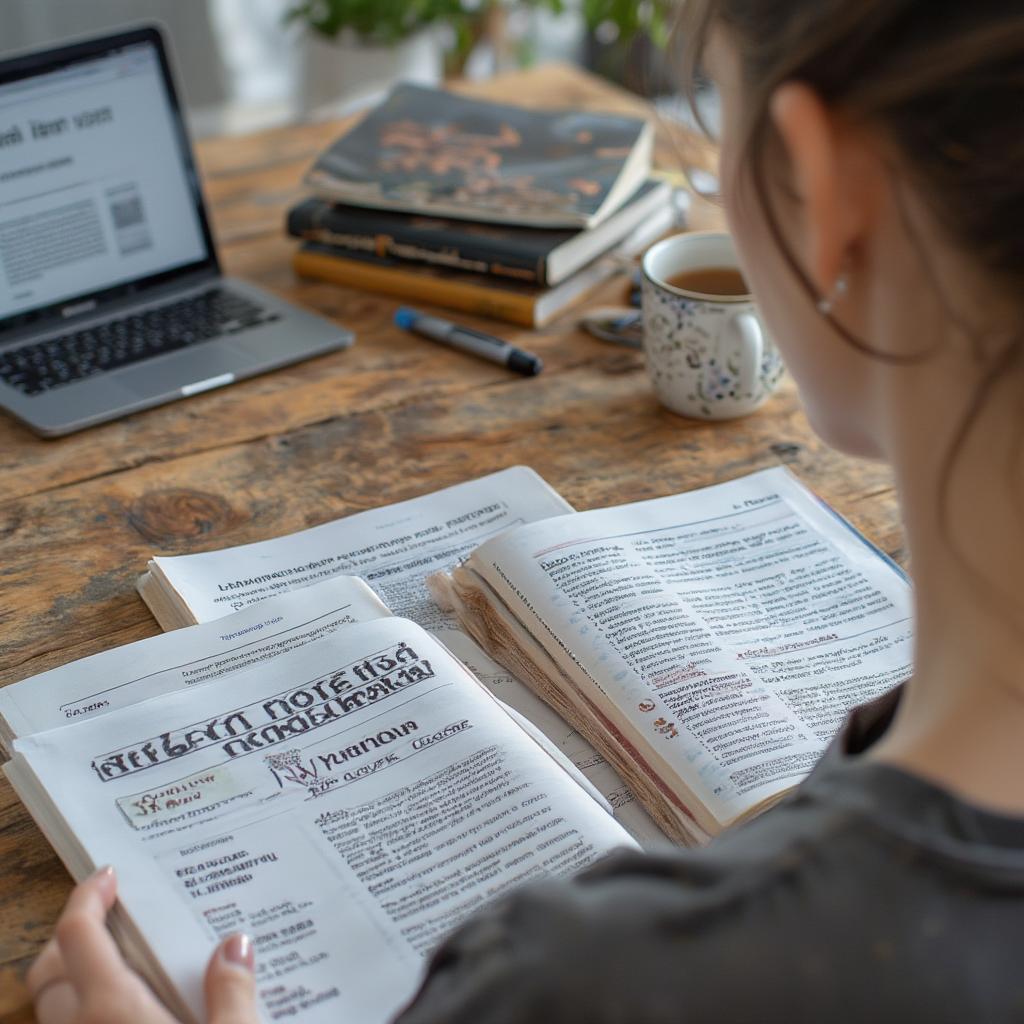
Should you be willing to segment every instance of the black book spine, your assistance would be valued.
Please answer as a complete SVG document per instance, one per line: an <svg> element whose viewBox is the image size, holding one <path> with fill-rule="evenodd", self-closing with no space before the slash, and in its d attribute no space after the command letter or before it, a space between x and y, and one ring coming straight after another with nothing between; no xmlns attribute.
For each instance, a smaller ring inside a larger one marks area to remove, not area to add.
<svg viewBox="0 0 1024 1024"><path fill-rule="evenodd" d="M512 247L502 247L499 231L492 231L493 237L460 230L453 221L331 204L316 198L306 200L289 210L287 217L287 230L290 235L328 247L341 256L372 256L390 258L515 279L525 283L546 285L546 246L535 252L513 251Z"/></svg>

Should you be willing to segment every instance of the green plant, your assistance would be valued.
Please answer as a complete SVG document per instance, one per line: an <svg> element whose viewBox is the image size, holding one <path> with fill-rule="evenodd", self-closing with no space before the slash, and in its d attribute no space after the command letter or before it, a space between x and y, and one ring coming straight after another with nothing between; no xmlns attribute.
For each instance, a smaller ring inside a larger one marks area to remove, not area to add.
<svg viewBox="0 0 1024 1024"><path fill-rule="evenodd" d="M344 29L350 29L361 39L369 43L392 44L428 26L443 24L453 33L453 65L458 68L475 45L505 11L514 7L544 9L560 15L566 8L566 0L299 0L286 11L286 21L301 21L321 36L333 41ZM611 22L624 42L644 31L661 45L666 37L672 0L582 0L582 14L589 30Z"/></svg>
<svg viewBox="0 0 1024 1024"><path fill-rule="evenodd" d="M302 0L290 7L286 14L286 21L300 20L321 35L333 41L343 29L351 29L362 39L370 43L392 44L430 25L444 24L454 33L456 50L470 47L480 37L483 27L494 10L505 6L498 0L381 0ZM546 9L560 14L564 8L563 0L517 0L517 5Z"/></svg>
<svg viewBox="0 0 1024 1024"><path fill-rule="evenodd" d="M582 0L582 14L588 30L593 32L606 25L614 26L618 40L625 44L640 35L647 35L658 47L664 47L668 42L673 14L678 7L674 0Z"/></svg>

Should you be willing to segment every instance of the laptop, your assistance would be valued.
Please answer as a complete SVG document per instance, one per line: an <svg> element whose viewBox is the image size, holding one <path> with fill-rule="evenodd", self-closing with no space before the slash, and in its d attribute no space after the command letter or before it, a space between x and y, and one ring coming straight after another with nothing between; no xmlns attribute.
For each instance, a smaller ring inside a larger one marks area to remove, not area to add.
<svg viewBox="0 0 1024 1024"><path fill-rule="evenodd" d="M251 284L222 275L161 33L154 27L145 27L0 61L0 406L43 436L57 436L352 344L353 334L333 322L301 310Z"/></svg>

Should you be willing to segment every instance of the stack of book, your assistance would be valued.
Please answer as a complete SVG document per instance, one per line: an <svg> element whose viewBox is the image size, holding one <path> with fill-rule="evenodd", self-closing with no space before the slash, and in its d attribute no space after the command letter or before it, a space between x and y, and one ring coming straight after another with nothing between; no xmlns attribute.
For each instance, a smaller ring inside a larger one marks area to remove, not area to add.
<svg viewBox="0 0 1024 1024"><path fill-rule="evenodd" d="M651 178L652 129L644 120L582 111L539 112L462 97L443 91L402 84L380 105L318 157L305 179L315 194L288 211L287 231L304 242L294 257L299 275L496 318L531 327L541 326L585 296L673 226L675 216L669 184Z"/></svg>

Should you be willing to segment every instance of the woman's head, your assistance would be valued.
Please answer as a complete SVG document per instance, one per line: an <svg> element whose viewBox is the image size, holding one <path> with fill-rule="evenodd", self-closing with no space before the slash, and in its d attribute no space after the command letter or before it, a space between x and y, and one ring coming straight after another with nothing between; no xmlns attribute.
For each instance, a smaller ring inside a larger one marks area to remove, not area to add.
<svg viewBox="0 0 1024 1024"><path fill-rule="evenodd" d="M1008 337L1006 323L1024 327L1024 11L1018 1L871 0L688 0L683 27L692 67L703 57L723 93L722 183L732 231L757 298L799 384L811 418L826 439L847 451L892 456L884 401L894 373L903 387L911 377L897 369L931 363L942 343L936 332L942 323L962 327L962 358L973 360L963 383L985 384L986 368ZM831 313L818 311L819 299L835 296Z"/></svg>

